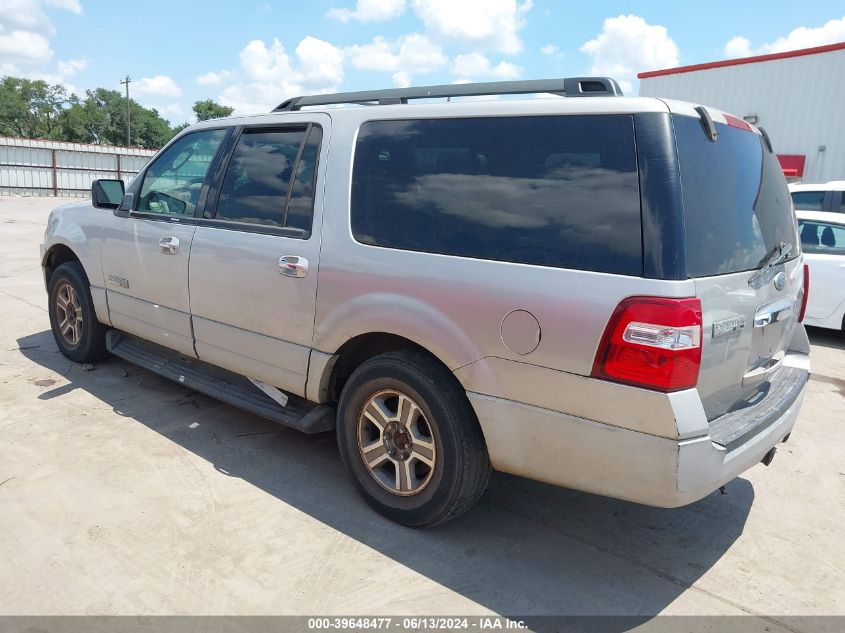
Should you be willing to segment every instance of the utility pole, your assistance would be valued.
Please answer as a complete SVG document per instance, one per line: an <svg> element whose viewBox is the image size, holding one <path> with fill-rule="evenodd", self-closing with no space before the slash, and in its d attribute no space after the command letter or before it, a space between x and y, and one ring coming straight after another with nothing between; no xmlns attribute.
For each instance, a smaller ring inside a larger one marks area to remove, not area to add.
<svg viewBox="0 0 845 633"><path fill-rule="evenodd" d="M127 112L126 121L127 147L131 145L131 131L130 108L129 89L129 85L132 81L128 74L125 79L120 81L121 85L125 85L126 91L126 96Z"/></svg>

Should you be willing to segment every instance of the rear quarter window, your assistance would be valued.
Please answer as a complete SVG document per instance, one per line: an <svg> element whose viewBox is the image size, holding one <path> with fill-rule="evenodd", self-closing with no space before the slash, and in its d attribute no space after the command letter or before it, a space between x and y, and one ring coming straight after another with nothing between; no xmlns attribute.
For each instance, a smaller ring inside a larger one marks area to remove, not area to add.
<svg viewBox="0 0 845 633"><path fill-rule="evenodd" d="M367 245L491 260L634 275L642 275L642 247L639 190L632 116L623 115L510 117L375 121L362 124L355 149L350 220L355 239Z"/></svg>

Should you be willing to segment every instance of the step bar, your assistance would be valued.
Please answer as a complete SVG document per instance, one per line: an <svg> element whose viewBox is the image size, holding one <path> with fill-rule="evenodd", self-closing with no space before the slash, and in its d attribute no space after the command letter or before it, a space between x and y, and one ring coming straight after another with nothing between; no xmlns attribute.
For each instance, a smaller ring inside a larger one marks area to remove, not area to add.
<svg viewBox="0 0 845 633"><path fill-rule="evenodd" d="M201 393L268 419L309 434L331 431L335 428L335 410L326 404L316 405L302 398L287 393L287 405L283 407L257 387L246 377L194 358L190 358L169 349L112 328L106 335L106 348L114 355Z"/></svg>

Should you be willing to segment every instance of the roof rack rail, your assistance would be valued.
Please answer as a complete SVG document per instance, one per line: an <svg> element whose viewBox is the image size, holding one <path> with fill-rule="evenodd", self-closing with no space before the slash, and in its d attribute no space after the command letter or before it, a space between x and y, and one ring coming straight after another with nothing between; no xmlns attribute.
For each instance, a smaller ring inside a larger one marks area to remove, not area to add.
<svg viewBox="0 0 845 633"><path fill-rule="evenodd" d="M370 105L375 104L383 105L406 103L411 99L521 94L549 93L569 97L594 96L622 96L621 89L616 81L607 77L573 77L568 78L438 85L313 95L296 97L286 100L274 109L273 112L288 111L295 111L307 106L346 104Z"/></svg>

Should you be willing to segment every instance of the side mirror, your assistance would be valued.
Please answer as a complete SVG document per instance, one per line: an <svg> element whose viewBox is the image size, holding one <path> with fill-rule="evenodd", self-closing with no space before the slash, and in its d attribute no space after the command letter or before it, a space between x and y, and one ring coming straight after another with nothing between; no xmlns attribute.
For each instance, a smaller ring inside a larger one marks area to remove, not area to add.
<svg viewBox="0 0 845 633"><path fill-rule="evenodd" d="M125 186L122 180L112 179L97 179L92 182L91 189L91 197L94 208L109 209L117 209L122 201L125 191Z"/></svg>

